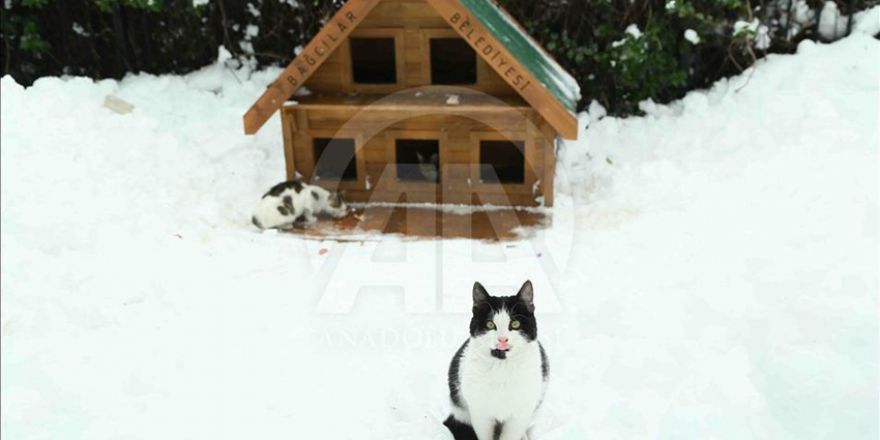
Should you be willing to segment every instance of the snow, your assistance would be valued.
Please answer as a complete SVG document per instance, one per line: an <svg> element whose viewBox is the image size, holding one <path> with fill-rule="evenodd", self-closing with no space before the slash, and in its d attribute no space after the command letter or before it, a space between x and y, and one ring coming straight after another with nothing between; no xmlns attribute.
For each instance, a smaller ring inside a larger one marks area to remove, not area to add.
<svg viewBox="0 0 880 440"><path fill-rule="evenodd" d="M733 34L735 36L743 32L756 33L760 21L756 18L751 21L738 20L734 23L734 27Z"/></svg>
<svg viewBox="0 0 880 440"><path fill-rule="evenodd" d="M821 36L827 40L836 40L846 35L848 18L841 14L836 4L832 1L826 1L819 15L818 31Z"/></svg>
<svg viewBox="0 0 880 440"><path fill-rule="evenodd" d="M769 28L765 25L762 24L757 27L757 31L755 37L755 48L761 50L765 50L769 48L771 43L771 38L769 35Z"/></svg>
<svg viewBox="0 0 880 440"><path fill-rule="evenodd" d="M765 25L760 23L757 18L749 22L741 20L738 20L734 25L733 35L737 36L741 34L747 34L749 37L754 39L754 48L761 50L766 50L771 45L771 39L769 35L769 28Z"/></svg>
<svg viewBox="0 0 880 440"><path fill-rule="evenodd" d="M260 28L258 26L254 25L248 25L245 30L246 38L250 39L251 38L258 36Z"/></svg>
<svg viewBox="0 0 880 440"><path fill-rule="evenodd" d="M247 8L248 12L254 17L258 17L257 18L261 16L261 13L259 9L252 3L247 3Z"/></svg>
<svg viewBox="0 0 880 440"><path fill-rule="evenodd" d="M590 104L587 109L587 114L589 122L587 126L594 124L607 115L607 111L597 100L592 100Z"/></svg>
<svg viewBox="0 0 880 440"><path fill-rule="evenodd" d="M72 29L75 34L85 37L87 37L91 35L78 23L74 22L72 25Z"/></svg>
<svg viewBox="0 0 880 440"><path fill-rule="evenodd" d="M245 29L245 39L239 42L239 46L243 53L248 54L254 54L253 44L251 40L255 37L259 35L260 28L255 25L247 25Z"/></svg>
<svg viewBox="0 0 880 440"><path fill-rule="evenodd" d="M635 39L639 39L642 35L642 33L639 28L636 24L629 24L625 30L625 34L626 33L630 35Z"/></svg>
<svg viewBox="0 0 880 440"><path fill-rule="evenodd" d="M880 5L878 5L866 10L854 13L854 17L853 33L859 33L869 35L877 35L880 31Z"/></svg>
<svg viewBox="0 0 880 440"><path fill-rule="evenodd" d="M684 38L692 44L695 45L699 44L701 40L698 34L695 30L691 29L687 29L684 33Z"/></svg>
<svg viewBox="0 0 880 440"><path fill-rule="evenodd" d="M347 243L309 241L287 234L259 234L249 223L249 212L258 197L285 173L277 117L253 137L242 136L241 115L280 71L231 70L223 61L186 76L130 75L122 81L44 78L25 89L6 76L0 80L0 291L0 433L4 438L125 439L196 438L449 439L440 423L447 413L445 372L449 358L467 334L469 285L478 278L494 292L510 292L527 277L535 281L540 335L551 359L551 383L534 431L541 440L641 438L783 439L876 438L878 434L878 44L860 33L829 45L801 42L796 55L770 57L751 71L666 106L644 102L647 117L621 119L605 115L598 104L581 117L580 141L560 145L553 226L529 240L504 243L385 240ZM135 105L130 114L116 114L102 105L109 94Z"/></svg>
<svg viewBox="0 0 880 440"><path fill-rule="evenodd" d="M815 13L810 7L806 0L797 0L793 6L793 18L796 23L803 25L807 25L813 22L815 17Z"/></svg>
<svg viewBox="0 0 880 440"><path fill-rule="evenodd" d="M637 40L641 38L643 34L642 33L636 24L630 24L624 31L627 36L618 40L611 42L611 47L616 48L624 45L628 42L633 40Z"/></svg>
<svg viewBox="0 0 880 440"><path fill-rule="evenodd" d="M225 63L233 58L232 54L222 45L218 47L218 53L217 64L211 69L205 69L205 71L211 71L215 75L219 74L218 73L217 69L222 69L221 65L225 65Z"/></svg>
<svg viewBox="0 0 880 440"><path fill-rule="evenodd" d="M818 24L817 29L821 37L827 41L833 41L841 38L847 35L847 31L850 21L850 16L843 15L840 11L838 7L834 2L829 1L824 3L819 15ZM850 32L869 35L877 35L880 31L880 6L874 6L869 9L856 12L852 17L852 28Z"/></svg>

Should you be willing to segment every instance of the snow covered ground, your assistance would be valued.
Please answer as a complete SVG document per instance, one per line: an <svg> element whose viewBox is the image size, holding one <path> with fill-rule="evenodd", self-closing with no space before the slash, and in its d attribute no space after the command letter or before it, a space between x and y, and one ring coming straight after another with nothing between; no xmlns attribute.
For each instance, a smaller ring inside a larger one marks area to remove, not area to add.
<svg viewBox="0 0 880 440"><path fill-rule="evenodd" d="M878 126L880 42L860 34L826 46L804 41L795 56L771 56L753 71L667 106L645 104L646 118L603 118L595 105L579 142L561 148L555 225L532 240L503 244L455 241L337 243L307 241L285 234L259 234L249 223L249 211L262 191L283 177L283 160L277 119L251 138L241 135L240 116L277 72L232 72L218 64L184 77L133 75L120 82L46 78L26 89L3 77L0 155L2 193L0 335L2 339L0 433L7 439L446 439L446 364L467 333L469 286L479 279L497 293L509 292L528 277L535 281L540 333L551 359L551 385L534 432L541 439L875 439L878 435ZM109 93L136 105L132 114L117 114L102 106Z"/></svg>

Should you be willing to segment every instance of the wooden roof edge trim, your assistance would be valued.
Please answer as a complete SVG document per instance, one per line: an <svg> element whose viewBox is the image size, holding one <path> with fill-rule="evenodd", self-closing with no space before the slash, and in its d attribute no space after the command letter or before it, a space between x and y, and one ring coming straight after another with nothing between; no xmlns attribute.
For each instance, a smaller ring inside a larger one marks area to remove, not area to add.
<svg viewBox="0 0 880 440"><path fill-rule="evenodd" d="M341 7L293 60L243 116L244 132L249 135L256 133L277 110L282 107L287 99L328 59L330 54L347 38L353 29L357 27L370 11L378 4L381 0L350 0Z"/></svg>
<svg viewBox="0 0 880 440"><path fill-rule="evenodd" d="M548 121L558 132L562 137L568 140L578 140L578 120L576 116L566 109L565 115L561 115L556 123L548 119Z"/></svg>
<svg viewBox="0 0 880 440"><path fill-rule="evenodd" d="M578 133L576 116L539 80L487 29L479 21L469 21L469 9L457 0L426 0L458 34L527 102L565 139L576 140Z"/></svg>

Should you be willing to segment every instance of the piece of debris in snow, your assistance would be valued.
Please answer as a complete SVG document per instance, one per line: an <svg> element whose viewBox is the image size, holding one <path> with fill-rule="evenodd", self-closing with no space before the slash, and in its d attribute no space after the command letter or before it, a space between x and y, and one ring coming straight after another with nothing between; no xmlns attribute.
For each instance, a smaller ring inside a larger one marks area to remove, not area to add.
<svg viewBox="0 0 880 440"><path fill-rule="evenodd" d="M106 95L104 102L104 106L114 112L118 114L126 114L131 113L134 108L135 107L131 104L114 95Z"/></svg>

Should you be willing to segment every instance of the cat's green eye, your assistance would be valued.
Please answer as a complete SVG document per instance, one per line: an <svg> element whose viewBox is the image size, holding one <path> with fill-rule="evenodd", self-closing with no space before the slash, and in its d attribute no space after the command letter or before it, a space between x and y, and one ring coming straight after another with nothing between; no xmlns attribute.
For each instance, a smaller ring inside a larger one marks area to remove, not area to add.
<svg viewBox="0 0 880 440"><path fill-rule="evenodd" d="M494 330L496 327L494 322L492 321L487 321L486 324L486 328L490 330Z"/></svg>
<svg viewBox="0 0 880 440"><path fill-rule="evenodd" d="M521 323L517 320L513 320L510 324L510 328L515 330L520 328L521 327Z"/></svg>

